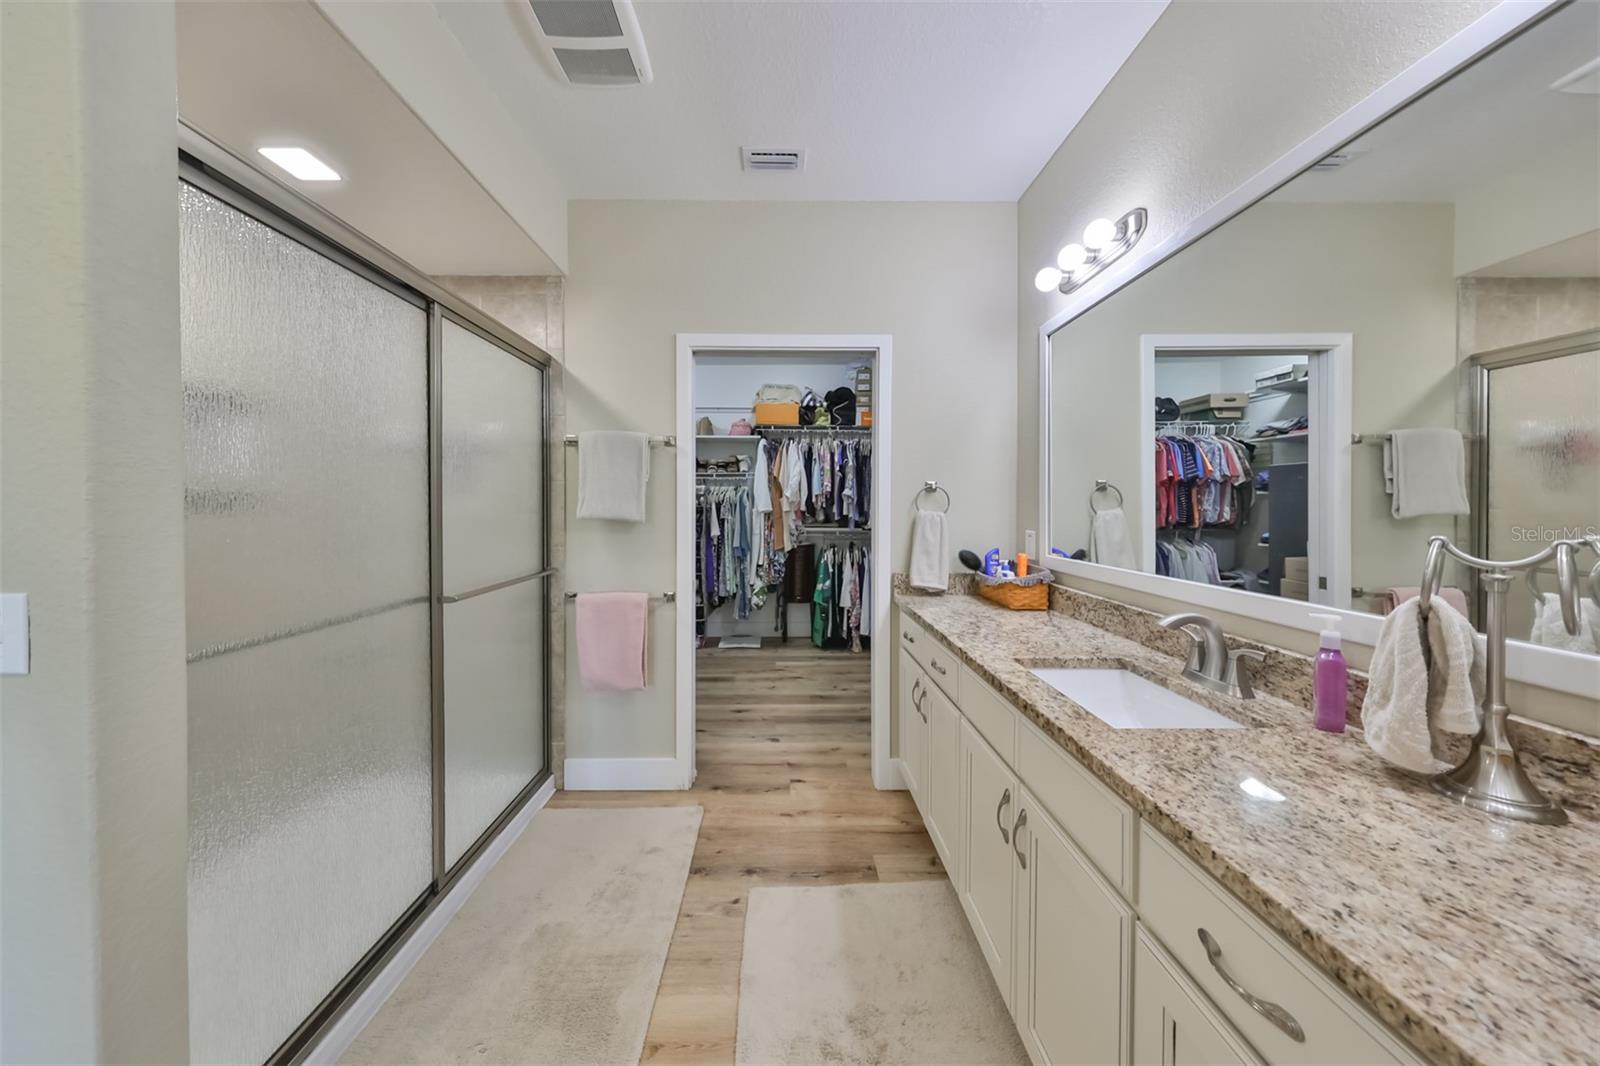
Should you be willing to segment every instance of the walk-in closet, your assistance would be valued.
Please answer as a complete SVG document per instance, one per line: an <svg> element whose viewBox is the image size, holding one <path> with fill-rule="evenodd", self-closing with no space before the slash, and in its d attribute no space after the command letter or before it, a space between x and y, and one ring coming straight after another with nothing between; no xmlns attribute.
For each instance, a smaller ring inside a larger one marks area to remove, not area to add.
<svg viewBox="0 0 1600 1066"><path fill-rule="evenodd" d="M1308 514L1311 368L1308 356L1209 352L1198 354L1157 354L1153 363L1156 404L1155 479L1155 573L1166 576L1299 599L1308 599Z"/></svg>
<svg viewBox="0 0 1600 1066"><path fill-rule="evenodd" d="M695 352L692 369L694 440L694 530L695 658L698 768L712 773L720 753L736 754L749 745L800 743L809 754L844 760L865 770L870 761L873 599L888 592L874 588L876 519L873 487L879 472L873 430L875 353L868 351Z"/></svg>

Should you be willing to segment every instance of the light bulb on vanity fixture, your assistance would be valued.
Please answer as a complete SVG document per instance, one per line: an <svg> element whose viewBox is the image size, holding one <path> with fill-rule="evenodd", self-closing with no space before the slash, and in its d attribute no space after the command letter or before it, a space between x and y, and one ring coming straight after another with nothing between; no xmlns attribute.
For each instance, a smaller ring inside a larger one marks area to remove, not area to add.
<svg viewBox="0 0 1600 1066"><path fill-rule="evenodd" d="M1037 273L1034 280L1037 290L1048 293L1053 289L1063 294L1069 293L1081 287L1134 246L1146 230L1147 214L1145 208L1134 208L1115 221L1103 218L1094 219L1084 230L1082 244L1070 243L1061 248L1057 256L1055 267L1046 267Z"/></svg>

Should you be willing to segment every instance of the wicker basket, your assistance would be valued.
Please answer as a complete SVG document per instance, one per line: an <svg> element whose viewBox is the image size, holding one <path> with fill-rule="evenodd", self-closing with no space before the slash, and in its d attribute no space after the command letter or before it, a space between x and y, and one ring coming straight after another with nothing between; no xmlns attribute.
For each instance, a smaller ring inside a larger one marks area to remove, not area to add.
<svg viewBox="0 0 1600 1066"><path fill-rule="evenodd" d="M976 575L978 592L983 597L1011 610L1026 611L1047 611L1049 604L1049 585L1052 574L1049 570L1042 570L1019 578L996 578L981 574Z"/></svg>

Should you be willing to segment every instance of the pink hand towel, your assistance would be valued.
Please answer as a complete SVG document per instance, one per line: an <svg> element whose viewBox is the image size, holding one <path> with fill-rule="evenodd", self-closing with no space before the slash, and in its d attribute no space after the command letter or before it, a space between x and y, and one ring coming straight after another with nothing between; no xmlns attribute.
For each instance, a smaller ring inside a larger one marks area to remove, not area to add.
<svg viewBox="0 0 1600 1066"><path fill-rule="evenodd" d="M580 674L584 687L593 690L638 690L646 687L646 672L649 594L628 592L578 594L576 605L576 633Z"/></svg>
<svg viewBox="0 0 1600 1066"><path fill-rule="evenodd" d="M1381 591L1377 597L1381 615L1392 614L1400 605L1410 599L1420 597L1420 587L1393 587ZM1441 589L1439 595L1462 615L1469 615L1469 610L1465 592L1454 586Z"/></svg>

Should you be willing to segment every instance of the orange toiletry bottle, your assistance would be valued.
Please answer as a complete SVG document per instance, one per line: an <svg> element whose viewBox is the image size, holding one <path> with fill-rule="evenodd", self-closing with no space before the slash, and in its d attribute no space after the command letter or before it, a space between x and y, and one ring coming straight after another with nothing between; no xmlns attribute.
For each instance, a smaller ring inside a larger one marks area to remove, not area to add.
<svg viewBox="0 0 1600 1066"><path fill-rule="evenodd" d="M1016 576L1021 577L1028 575L1028 557L1026 553L1019 553L1017 557Z"/></svg>

